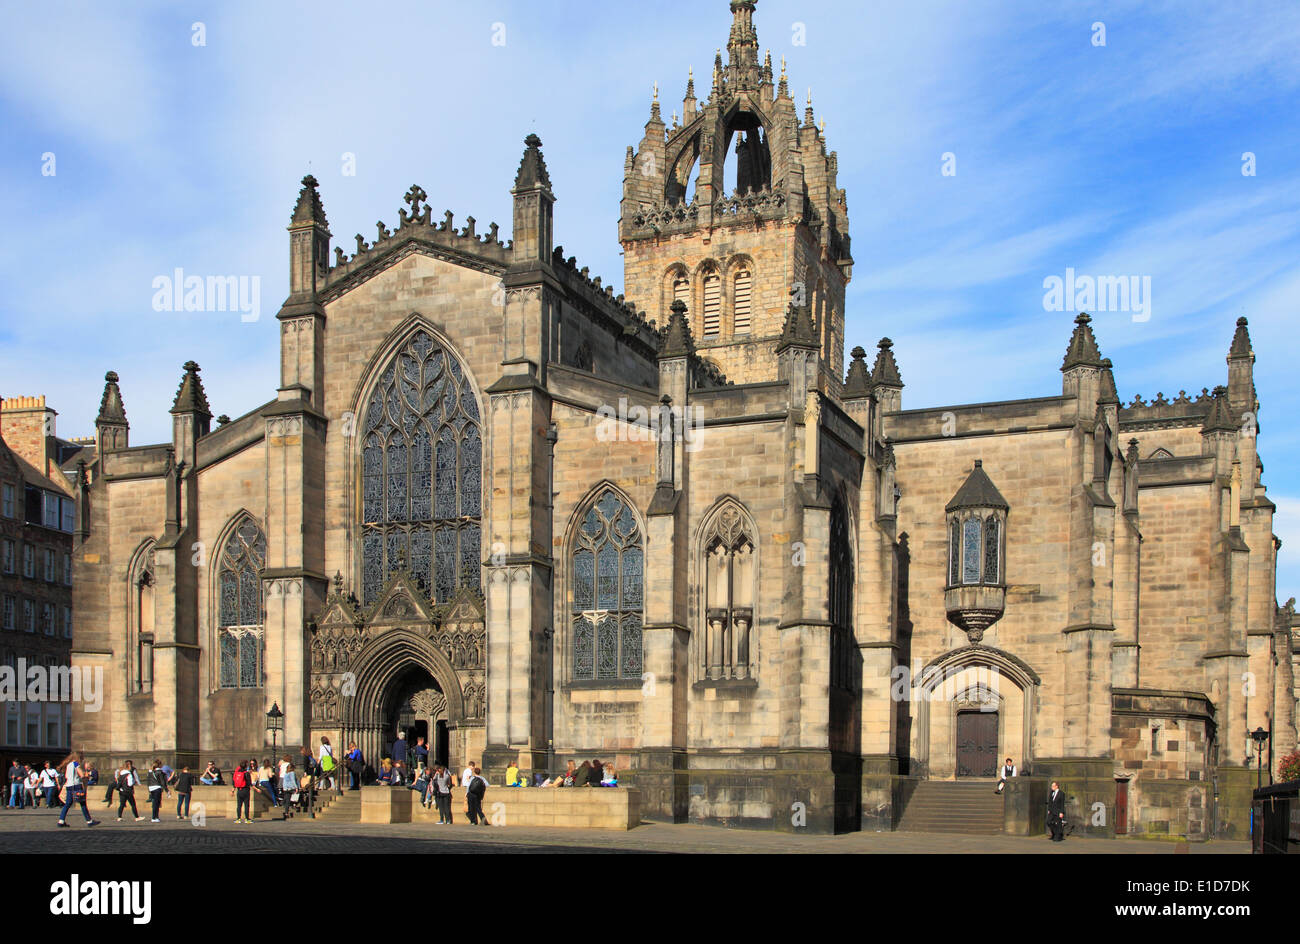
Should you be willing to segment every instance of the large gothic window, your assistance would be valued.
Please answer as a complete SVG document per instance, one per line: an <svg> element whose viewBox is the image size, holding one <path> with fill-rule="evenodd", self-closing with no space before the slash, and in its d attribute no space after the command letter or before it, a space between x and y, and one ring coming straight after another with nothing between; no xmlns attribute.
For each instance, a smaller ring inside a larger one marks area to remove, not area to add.
<svg viewBox="0 0 1300 944"><path fill-rule="evenodd" d="M606 488L589 507L578 531L572 556L573 591L572 596L572 679L579 680L641 679L642 671L643 539L638 520L631 507L612 489Z"/></svg>
<svg viewBox="0 0 1300 944"><path fill-rule="evenodd" d="M218 635L219 657L219 683L221 688L261 688L263 669L262 571L266 558L266 538L257 524L250 518L244 518L225 541L218 567L219 619Z"/></svg>
<svg viewBox="0 0 1300 944"><path fill-rule="evenodd" d="M407 566L437 602L446 602L460 586L480 587L481 547L481 440L479 407L459 361L422 330L415 332L382 375L365 408L362 459L362 595L371 604L393 572Z"/></svg>
<svg viewBox="0 0 1300 944"><path fill-rule="evenodd" d="M713 518L704 535L705 618L708 630L705 657L705 677L709 679L744 679L752 676L751 635L752 631L755 570L755 548L752 528L739 508L728 501Z"/></svg>

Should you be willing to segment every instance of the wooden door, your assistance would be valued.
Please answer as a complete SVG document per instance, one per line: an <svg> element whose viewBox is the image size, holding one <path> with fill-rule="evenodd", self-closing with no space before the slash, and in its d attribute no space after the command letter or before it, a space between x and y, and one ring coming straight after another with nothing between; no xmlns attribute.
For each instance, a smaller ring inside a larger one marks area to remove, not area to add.
<svg viewBox="0 0 1300 944"><path fill-rule="evenodd" d="M1115 828L1116 835L1127 835L1127 820L1128 780L1118 780L1116 783Z"/></svg>
<svg viewBox="0 0 1300 944"><path fill-rule="evenodd" d="M991 778L996 775L998 744L998 712L962 711L957 714L956 751L956 773L958 777L972 777Z"/></svg>

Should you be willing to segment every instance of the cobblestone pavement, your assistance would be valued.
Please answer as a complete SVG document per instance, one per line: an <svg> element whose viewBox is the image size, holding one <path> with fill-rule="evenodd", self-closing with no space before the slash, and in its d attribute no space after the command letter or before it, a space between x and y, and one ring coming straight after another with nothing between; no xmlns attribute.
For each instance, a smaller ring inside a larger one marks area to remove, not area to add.
<svg viewBox="0 0 1300 944"><path fill-rule="evenodd" d="M326 853L344 851L359 853L615 853L642 852L713 853L990 853L1070 855L1075 854L1173 854L1180 845L1190 854L1249 854L1247 841L1220 841L1192 844L1133 839L1106 840L1072 837L1062 844L1051 844L1046 837L970 836L928 833L856 833L837 836L791 835L707 826L646 823L631 831L529 827L472 827L460 817L452 828L423 824L358 824L270 820L241 826L222 818L210 818L202 828L172 819L159 824L114 821L113 815L92 807L92 815L105 817L101 825L88 829L78 813L69 814L69 828L56 828L57 813L42 809L0 813L0 849L5 852L150 853Z"/></svg>

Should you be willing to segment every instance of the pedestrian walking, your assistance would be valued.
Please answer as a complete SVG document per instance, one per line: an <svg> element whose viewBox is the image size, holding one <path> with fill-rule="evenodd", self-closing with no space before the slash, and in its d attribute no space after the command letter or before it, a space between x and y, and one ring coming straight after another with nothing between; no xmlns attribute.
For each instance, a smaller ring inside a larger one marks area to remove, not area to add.
<svg viewBox="0 0 1300 944"><path fill-rule="evenodd" d="M136 821L142 821L143 817L139 815L134 793L134 787L141 783L132 761L127 759L122 768L118 770L116 777L116 787L119 797L117 816L117 821L121 822L123 810L129 804Z"/></svg>
<svg viewBox="0 0 1300 944"><path fill-rule="evenodd" d="M66 816L73 803L79 804L87 826L98 825L99 821L93 819L89 814L86 803L87 793L86 785L83 781L82 766L85 756L79 752L74 755L70 755L65 766L65 799L57 826L67 828Z"/></svg>
<svg viewBox="0 0 1300 944"><path fill-rule="evenodd" d="M171 781L177 795L177 820L188 819L194 779L187 765L182 765L179 771L175 772Z"/></svg>
<svg viewBox="0 0 1300 944"><path fill-rule="evenodd" d="M436 767L430 786L439 814L439 825L452 825L451 798L451 792L454 781L451 771L440 765Z"/></svg>
<svg viewBox="0 0 1300 944"><path fill-rule="evenodd" d="M473 770L467 792L468 817L471 824L488 825L486 817L483 813L482 805L486 790L488 785L486 779L482 777L480 769L476 766Z"/></svg>
<svg viewBox="0 0 1300 944"><path fill-rule="evenodd" d="M16 759L14 758L8 771L9 794L8 809L22 809L24 788L26 772Z"/></svg>
<svg viewBox="0 0 1300 944"><path fill-rule="evenodd" d="M40 786L47 809L53 809L59 792L58 770L47 760L40 774Z"/></svg>
<svg viewBox="0 0 1300 944"><path fill-rule="evenodd" d="M160 823L160 807L164 794L169 795L168 776L164 770L161 759L155 759L148 775L148 789L151 807L151 823Z"/></svg>
<svg viewBox="0 0 1300 944"><path fill-rule="evenodd" d="M1058 782L1053 781L1047 802L1047 824L1051 834L1051 841L1058 842L1065 841L1065 797L1059 786Z"/></svg>

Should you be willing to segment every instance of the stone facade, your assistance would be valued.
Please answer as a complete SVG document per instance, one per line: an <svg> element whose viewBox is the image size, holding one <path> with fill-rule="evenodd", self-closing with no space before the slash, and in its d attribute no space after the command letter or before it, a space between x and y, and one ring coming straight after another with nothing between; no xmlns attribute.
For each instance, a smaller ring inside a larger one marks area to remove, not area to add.
<svg viewBox="0 0 1300 944"><path fill-rule="evenodd" d="M72 561L75 500L63 466L73 467L83 445L56 436L56 413L40 395L0 399L0 663L7 672L0 702L0 747L6 758L36 763L61 760L70 747L71 696L83 696L80 684L74 692L67 677L72 636ZM40 686L28 672L39 669Z"/></svg>
<svg viewBox="0 0 1300 944"><path fill-rule="evenodd" d="M1295 745L1294 632L1275 606L1276 546L1255 447L1253 359L1244 319L1231 344L1227 385L1193 398L1122 405L1086 315L1069 338L1060 394L999 403L903 410L903 379L889 338L843 363L845 290L851 271L846 197L809 104L800 121L785 76L759 57L751 0L734 0L726 64L719 53L707 101L688 83L681 119L665 124L656 95L641 143L627 152L619 229L628 297L617 296L554 245L553 193L538 137L529 135L513 187L513 239L432 214L424 190L412 186L395 227L335 249L316 180L305 178L290 221L290 295L281 309L281 384L266 405L214 428L196 363L185 365L168 444L131 446L116 373L107 378L94 461L79 491L76 661L104 667L110 691L105 711L76 719L77 744L104 757L230 758L268 751L263 712L283 708L287 743L356 742L373 761L401 727L428 734L436 758L553 771L570 759L612 759L650 817L786 830L892 828L916 778L984 777L1009 753L1027 774L1060 777L1088 831L1113 835L1119 783L1128 783L1127 832L1239 835L1249 727L1272 724L1279 753ZM738 189L724 192L732 159Z"/></svg>

